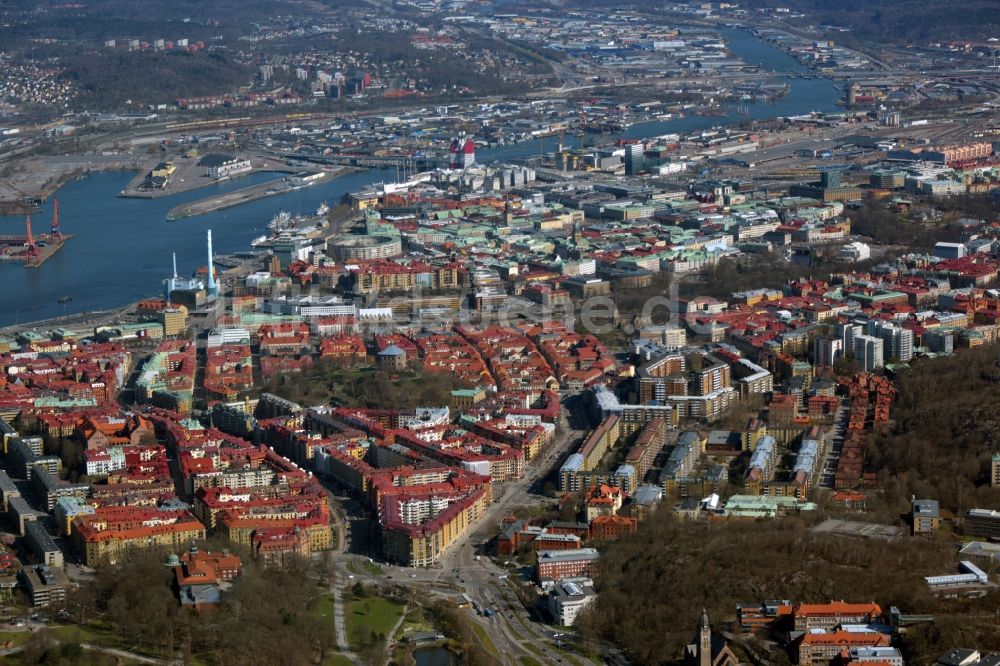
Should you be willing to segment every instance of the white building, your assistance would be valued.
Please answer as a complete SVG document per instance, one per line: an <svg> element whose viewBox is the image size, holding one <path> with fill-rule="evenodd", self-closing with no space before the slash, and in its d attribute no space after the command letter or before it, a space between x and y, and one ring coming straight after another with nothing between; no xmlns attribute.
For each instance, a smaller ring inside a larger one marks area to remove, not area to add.
<svg viewBox="0 0 1000 666"><path fill-rule="evenodd" d="M210 168L209 173L212 178L219 179L227 178L252 171L252 165L250 160L246 159L241 160L234 158L213 166Z"/></svg>
<svg viewBox="0 0 1000 666"><path fill-rule="evenodd" d="M909 362L913 357L913 331L888 322L872 320L867 325L867 334L882 338L884 354L889 358L896 359L901 362Z"/></svg>
<svg viewBox="0 0 1000 666"><path fill-rule="evenodd" d="M120 447L110 447L105 449L94 451L89 451L85 453L85 458L86 474L89 476L100 475L106 475L113 471L124 469L126 461L124 450Z"/></svg>
<svg viewBox="0 0 1000 666"><path fill-rule="evenodd" d="M849 650L850 661L859 663L876 662L880 664L887 664L890 666L904 666L904 660L902 655L898 648L888 647L854 647Z"/></svg>
<svg viewBox="0 0 1000 666"><path fill-rule="evenodd" d="M884 366L884 344L882 339L877 337L866 335L854 335L853 342L854 358L861 365L863 370L867 372L879 367Z"/></svg>
<svg viewBox="0 0 1000 666"><path fill-rule="evenodd" d="M554 619L555 623L565 626L573 626L580 612L596 599L597 594L592 587L584 586L568 581L559 581L549 594L548 603L549 610Z"/></svg>
<svg viewBox="0 0 1000 666"><path fill-rule="evenodd" d="M966 249L965 245L961 243L945 242L940 242L934 245L933 255L943 259L956 259L966 256Z"/></svg>
<svg viewBox="0 0 1000 666"><path fill-rule="evenodd" d="M282 296L264 300L262 308L265 313L292 316L311 317L356 316L358 311L355 305L336 296L315 297L311 296L306 296L298 298L289 298Z"/></svg>
<svg viewBox="0 0 1000 666"><path fill-rule="evenodd" d="M857 241L846 244L841 248L839 254L840 259L845 261L856 262L864 261L870 259L871 255L871 250L870 245Z"/></svg>
<svg viewBox="0 0 1000 666"><path fill-rule="evenodd" d="M206 345L209 348L217 347L228 344L249 344L251 336L247 328L232 328L216 329L210 332L207 338Z"/></svg>

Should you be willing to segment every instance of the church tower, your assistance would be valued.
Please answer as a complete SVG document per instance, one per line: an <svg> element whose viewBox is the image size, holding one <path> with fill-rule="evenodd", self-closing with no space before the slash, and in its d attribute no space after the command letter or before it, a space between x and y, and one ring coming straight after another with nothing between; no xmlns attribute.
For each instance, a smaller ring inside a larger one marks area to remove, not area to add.
<svg viewBox="0 0 1000 666"><path fill-rule="evenodd" d="M699 620L698 653L698 660L699 666L712 666L712 645L711 630L707 610L703 609Z"/></svg>

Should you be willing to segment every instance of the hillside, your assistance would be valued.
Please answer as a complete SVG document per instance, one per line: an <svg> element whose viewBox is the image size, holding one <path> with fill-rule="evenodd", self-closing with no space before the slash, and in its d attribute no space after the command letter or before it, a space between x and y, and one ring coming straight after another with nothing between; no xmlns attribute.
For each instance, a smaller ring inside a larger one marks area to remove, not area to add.
<svg viewBox="0 0 1000 666"><path fill-rule="evenodd" d="M581 621L585 635L612 641L624 648L634 664L651 665L678 659L691 638L702 606L707 608L718 629L730 629L737 604L757 604L768 598L821 603L834 599L879 603L886 612L893 604L908 613L935 613L939 621L913 630L900 644L909 664L927 664L950 647L972 644L985 649L1000 649L1000 626L992 620L1000 592L975 600L940 600L931 596L921 578L925 575L953 571L957 563L953 545L944 541L900 539L895 541L855 540L812 533L805 522L794 517L771 522L748 521L706 524L684 521L668 510L660 510L642 524L637 535L609 545L602 553L596 608ZM778 651L768 657L768 663L789 663L787 655Z"/></svg>

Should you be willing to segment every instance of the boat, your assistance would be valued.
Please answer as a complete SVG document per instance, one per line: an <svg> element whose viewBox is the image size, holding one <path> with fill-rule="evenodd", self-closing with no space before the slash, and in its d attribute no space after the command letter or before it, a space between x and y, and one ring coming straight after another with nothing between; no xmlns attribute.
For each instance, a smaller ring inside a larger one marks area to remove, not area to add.
<svg viewBox="0 0 1000 666"><path fill-rule="evenodd" d="M317 216L322 216L328 213L330 209L327 203L323 201L317 210L316 213Z"/></svg>
<svg viewBox="0 0 1000 666"><path fill-rule="evenodd" d="M74 299L72 298L74 297L66 295L57 299L58 304L65 304L70 302Z"/></svg>
<svg viewBox="0 0 1000 666"><path fill-rule="evenodd" d="M291 214L285 211L280 211L267 225L268 229L273 231L282 229L288 226L288 225L291 220Z"/></svg>
<svg viewBox="0 0 1000 666"><path fill-rule="evenodd" d="M270 238L266 235L261 235L250 242L251 247L257 247L267 242Z"/></svg>

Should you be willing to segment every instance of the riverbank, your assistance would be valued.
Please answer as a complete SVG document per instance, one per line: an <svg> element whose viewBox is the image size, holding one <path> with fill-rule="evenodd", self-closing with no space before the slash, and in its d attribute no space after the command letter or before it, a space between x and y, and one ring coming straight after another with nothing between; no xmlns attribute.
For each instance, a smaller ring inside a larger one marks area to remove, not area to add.
<svg viewBox="0 0 1000 666"><path fill-rule="evenodd" d="M60 189L74 181L86 178L89 174L116 171L134 172L140 169L142 161L137 157L114 155L64 155L60 156L36 156L8 166L0 183L0 216L14 216L37 212L42 204Z"/></svg>

